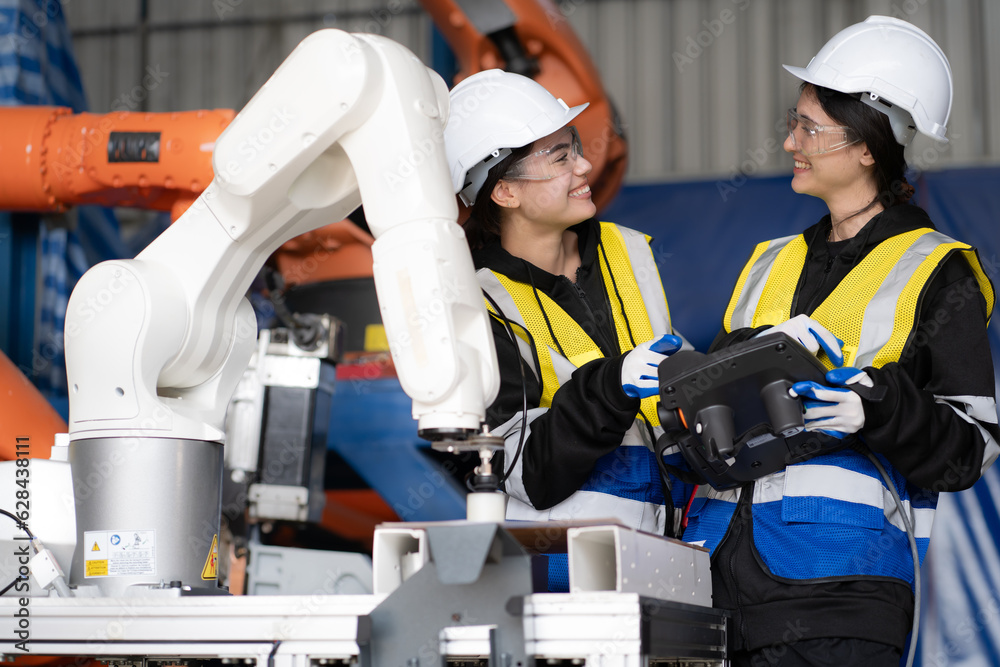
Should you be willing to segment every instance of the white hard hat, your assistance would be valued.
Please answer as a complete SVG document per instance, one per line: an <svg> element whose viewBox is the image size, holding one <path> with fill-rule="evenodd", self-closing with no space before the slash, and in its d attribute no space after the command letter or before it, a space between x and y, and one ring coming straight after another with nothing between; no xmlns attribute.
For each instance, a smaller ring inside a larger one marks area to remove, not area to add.
<svg viewBox="0 0 1000 667"><path fill-rule="evenodd" d="M492 68L475 74L460 82L451 92L449 117L444 133L445 146L454 189L466 205L472 205L491 168L511 153L509 149L525 146L565 126L587 107L586 103L572 108L530 78Z"/></svg>
<svg viewBox="0 0 1000 667"><path fill-rule="evenodd" d="M905 147L912 138L915 130L940 141L946 141L946 127L951 108L953 88L951 70L945 54L926 33L906 21L884 16L871 16L863 22L845 28L828 41L804 68L784 65L785 69L804 81L845 93L863 93L861 100L889 117L896 140Z"/></svg>

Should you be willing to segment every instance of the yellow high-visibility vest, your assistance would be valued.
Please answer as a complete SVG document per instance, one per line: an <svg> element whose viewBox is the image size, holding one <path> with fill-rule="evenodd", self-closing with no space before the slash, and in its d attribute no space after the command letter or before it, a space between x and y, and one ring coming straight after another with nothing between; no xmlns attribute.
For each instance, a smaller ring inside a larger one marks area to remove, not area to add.
<svg viewBox="0 0 1000 667"><path fill-rule="evenodd" d="M585 331L553 300L529 284L513 280L499 273L480 270L480 279L484 289L494 298L520 338L533 349L538 361L542 391L540 407L549 407L556 391L572 370L603 356L599 347ZM603 280L610 302L620 349L624 353L655 336L672 332L668 307L659 274L649 244L649 237L636 231L609 223L600 223L601 242L598 251ZM656 409L657 396L642 400L641 413L654 426L659 425ZM522 354L533 369L532 359L522 345ZM558 362L560 347L568 364ZM495 316L499 315L487 300L487 309ZM558 341L554 340L548 324Z"/></svg>
<svg viewBox="0 0 1000 667"><path fill-rule="evenodd" d="M975 249L929 228L921 228L892 237L882 242L854 267L828 297L809 315L843 341L844 366L877 368L901 358L914 333L922 296L933 275L954 252L961 252L969 263L987 303L987 314L991 313L995 302L994 288L983 269ZM738 280L724 317L724 328L728 332L741 328L775 325L790 319L793 297L806 260L807 244L802 234L758 244ZM834 367L830 359L821 352L820 359L829 369Z"/></svg>

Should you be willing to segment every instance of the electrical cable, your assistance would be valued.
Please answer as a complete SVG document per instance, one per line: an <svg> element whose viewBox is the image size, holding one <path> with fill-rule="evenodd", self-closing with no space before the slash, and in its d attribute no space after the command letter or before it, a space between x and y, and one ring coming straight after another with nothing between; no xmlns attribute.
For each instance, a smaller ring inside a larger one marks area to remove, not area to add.
<svg viewBox="0 0 1000 667"><path fill-rule="evenodd" d="M602 241L598 240L598 246L604 261L616 297L620 306L620 310L629 338L631 345L631 349L635 348L637 344L629 322L623 299L617 286L614 274L611 270L610 264ZM651 438L655 443L655 437L652 425L652 420L640 409L638 413L642 417Z"/></svg>
<svg viewBox="0 0 1000 667"><path fill-rule="evenodd" d="M905 666L912 667L915 656L919 631L921 598L920 566L919 553L916 542L914 529L909 516L905 510L900 497L886 470L876 456L865 447L864 453L877 469L891 494L904 524L912 556L914 568L914 619L907 659Z"/></svg>
<svg viewBox="0 0 1000 667"><path fill-rule="evenodd" d="M268 656L267 663L268 667L275 667L275 656L278 650L282 643L281 639L273 642L273 647Z"/></svg>
<svg viewBox="0 0 1000 667"><path fill-rule="evenodd" d="M611 270L610 263L606 255L606 251L601 241L599 241L598 246L600 250L606 266L608 274L611 279L613 289L620 305L621 312L626 326L632 348L634 348L637 344L634 338L626 312L624 303L619 291L617 285L613 272Z"/></svg>
<svg viewBox="0 0 1000 667"><path fill-rule="evenodd" d="M675 509L672 496L672 485L670 481L670 474L663 460L663 452L665 448L656 447L657 440L651 418L645 414L640 406L638 413L641 418L651 442L654 443L653 450L656 457L662 485L664 489L665 504L668 514L672 515ZM604 262L615 295L620 307L620 312L633 350L637 345L626 310L625 305L609 262L603 242L599 238L598 247ZM664 533L669 537L678 537L674 533L672 520L667 520ZM686 520L686 511L682 520Z"/></svg>
<svg viewBox="0 0 1000 667"><path fill-rule="evenodd" d="M527 428L527 395L526 376L524 368L524 361L521 356L517 339L510 321L494 299L483 289L484 295L502 320L515 348L519 362L519 367L522 390L522 412L521 427L518 444L508 469L501 478L499 484L502 486L510 476L522 452Z"/></svg>
<svg viewBox="0 0 1000 667"><path fill-rule="evenodd" d="M692 491L684 509L681 523L682 529L687 527L688 523L688 516L690 509L697 494L700 485L694 485Z"/></svg>
<svg viewBox="0 0 1000 667"><path fill-rule="evenodd" d="M15 521L19 529L23 530L28 536L32 541L35 537L28 528L27 524L15 515L5 510L0 509L0 514L8 517Z"/></svg>
<svg viewBox="0 0 1000 667"><path fill-rule="evenodd" d="M547 314L541 300L530 269L530 265L522 259L523 264L524 263L535 298L552 339L556 346L561 356L568 358L561 346L560 342L556 336Z"/></svg>
<svg viewBox="0 0 1000 667"><path fill-rule="evenodd" d="M35 536L31 532L26 523L24 522L12 513L2 509L0 509L0 514L1 514L10 518L16 523L18 528L24 531L28 536L31 541L35 540ZM9 590L15 586L17 582L22 580L22 577L18 576L9 584L0 591L0 598Z"/></svg>
<svg viewBox="0 0 1000 667"><path fill-rule="evenodd" d="M273 307L275 315L289 331L296 345L305 350L315 350L319 345L326 334L322 323L322 319L318 314L292 312L288 307L285 301L285 285L284 280L280 273L265 265L262 269L265 283L269 291L269 300Z"/></svg>

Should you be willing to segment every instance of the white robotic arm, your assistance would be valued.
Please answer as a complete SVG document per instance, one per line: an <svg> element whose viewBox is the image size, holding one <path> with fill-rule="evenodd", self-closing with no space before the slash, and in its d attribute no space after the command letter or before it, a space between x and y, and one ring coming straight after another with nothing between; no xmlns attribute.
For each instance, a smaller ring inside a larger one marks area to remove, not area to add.
<svg viewBox="0 0 1000 667"><path fill-rule="evenodd" d="M363 202L374 237L375 282L390 348L404 390L410 395L422 435L457 438L477 432L499 385L490 329L457 213L442 141L449 94L443 81L401 45L382 37L323 30L306 37L231 123L216 143L213 158L215 178L195 204L134 260L104 262L87 272L73 292L67 312L66 339L71 439L143 437L222 441L226 405L256 345L256 323L244 294L266 258L286 240L343 217Z"/></svg>

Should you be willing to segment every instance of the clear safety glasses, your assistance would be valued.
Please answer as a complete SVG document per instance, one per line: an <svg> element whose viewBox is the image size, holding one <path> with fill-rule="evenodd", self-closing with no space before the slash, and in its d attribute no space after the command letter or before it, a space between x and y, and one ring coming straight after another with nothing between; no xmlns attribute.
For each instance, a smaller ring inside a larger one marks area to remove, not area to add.
<svg viewBox="0 0 1000 667"><path fill-rule="evenodd" d="M573 170L579 157L583 156L582 143L575 127L569 126L553 140L549 146L533 153L517 161L508 171L504 178L512 179L535 180L550 180L566 174Z"/></svg>
<svg viewBox="0 0 1000 667"><path fill-rule="evenodd" d="M836 151L857 143L861 140L856 138L852 129L846 126L826 126L820 125L800 115L793 109L787 109L787 129L793 143L794 149L806 156L813 156Z"/></svg>

